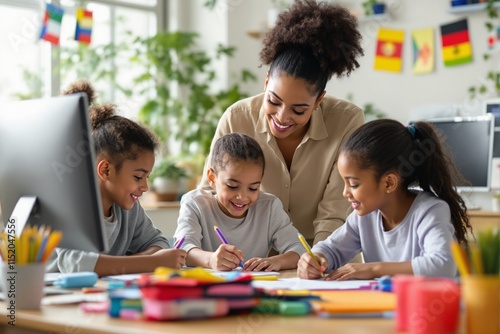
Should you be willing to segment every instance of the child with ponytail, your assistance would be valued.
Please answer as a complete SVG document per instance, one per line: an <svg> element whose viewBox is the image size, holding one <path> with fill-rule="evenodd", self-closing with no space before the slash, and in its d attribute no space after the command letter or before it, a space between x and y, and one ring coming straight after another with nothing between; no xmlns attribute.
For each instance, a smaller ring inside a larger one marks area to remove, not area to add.
<svg viewBox="0 0 500 334"><path fill-rule="evenodd" d="M338 164L339 172L344 181L344 194L354 210L348 217L345 224L323 241L315 245L312 250L318 260L319 264L307 253L302 255L298 264L298 276L302 278L319 278L322 272L331 272L326 278L333 280L358 279L371 279L385 275L406 274L453 277L457 274L450 248L450 242L455 239L467 248L467 235L471 228L464 201L456 191L452 176L458 174L451 161L445 154L438 134L431 124L424 122L417 122L406 127L395 120L383 119L366 123L353 133L341 148ZM346 263L359 252L363 252L365 263Z"/></svg>

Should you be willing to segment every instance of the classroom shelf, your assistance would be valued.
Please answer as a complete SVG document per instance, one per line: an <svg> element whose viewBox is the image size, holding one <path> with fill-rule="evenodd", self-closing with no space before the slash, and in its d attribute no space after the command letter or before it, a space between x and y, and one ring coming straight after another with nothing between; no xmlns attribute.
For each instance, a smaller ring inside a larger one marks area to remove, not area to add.
<svg viewBox="0 0 500 334"><path fill-rule="evenodd" d="M450 7L447 12L453 14L460 14L477 12L486 10L487 3L479 3L475 4L472 4L457 6ZM500 7L500 2L495 2L494 4L494 8L499 9Z"/></svg>

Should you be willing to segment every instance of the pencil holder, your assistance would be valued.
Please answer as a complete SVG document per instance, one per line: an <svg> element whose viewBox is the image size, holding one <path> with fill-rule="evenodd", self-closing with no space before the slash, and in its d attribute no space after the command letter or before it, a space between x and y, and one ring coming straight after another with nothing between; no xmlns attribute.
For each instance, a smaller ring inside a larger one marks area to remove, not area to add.
<svg viewBox="0 0 500 334"><path fill-rule="evenodd" d="M45 271L45 263L29 263L20 265L18 264L10 264L2 262L0 266L0 285L5 298L5 306L9 313L15 316L16 309L31 310L35 310L39 309L43 295Z"/></svg>
<svg viewBox="0 0 500 334"><path fill-rule="evenodd" d="M412 284L408 297L411 302L408 306L408 332L412 334L451 334L456 332L458 326L458 322L460 311L460 288L457 282L451 279L445 278L426 278Z"/></svg>
<svg viewBox="0 0 500 334"><path fill-rule="evenodd" d="M496 334L500 333L500 277L496 275L470 275L462 278L462 286L461 286L466 317L467 334Z"/></svg>

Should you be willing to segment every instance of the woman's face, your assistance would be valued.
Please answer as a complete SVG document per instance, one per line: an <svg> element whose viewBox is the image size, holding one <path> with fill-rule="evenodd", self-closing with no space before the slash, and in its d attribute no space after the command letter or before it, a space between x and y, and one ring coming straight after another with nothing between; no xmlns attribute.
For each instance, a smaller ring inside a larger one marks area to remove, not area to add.
<svg viewBox="0 0 500 334"><path fill-rule="evenodd" d="M271 75L267 74L265 85L265 94L263 106L271 132L277 139L292 138L303 137L307 130L310 118L314 109L318 107L324 95L324 91L318 98L317 94L312 93L312 87L305 80L296 78L285 73Z"/></svg>

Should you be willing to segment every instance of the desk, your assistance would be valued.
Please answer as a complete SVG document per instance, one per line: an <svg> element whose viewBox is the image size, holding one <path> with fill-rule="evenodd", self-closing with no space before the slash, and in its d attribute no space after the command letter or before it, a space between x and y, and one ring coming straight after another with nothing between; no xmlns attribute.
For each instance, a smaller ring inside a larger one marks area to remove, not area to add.
<svg viewBox="0 0 500 334"><path fill-rule="evenodd" d="M0 302L0 333L12 334L43 333L59 333L78 334L82 333L105 334L117 333L130 334L188 333L199 334L227 334L231 333L244 334L265 333L274 334L307 333L355 333L359 334L370 333L394 333L394 320L390 319L325 319L314 316L288 317L257 313L258 312L212 319L169 322L136 321L111 318L106 314L95 314L82 312L77 305L65 305L61 306L49 305L42 306L40 311L16 311L16 327L7 325L6 310L3 302ZM295 277L295 270L284 271L281 277ZM462 316L460 328L457 334L465 334L464 317Z"/></svg>

